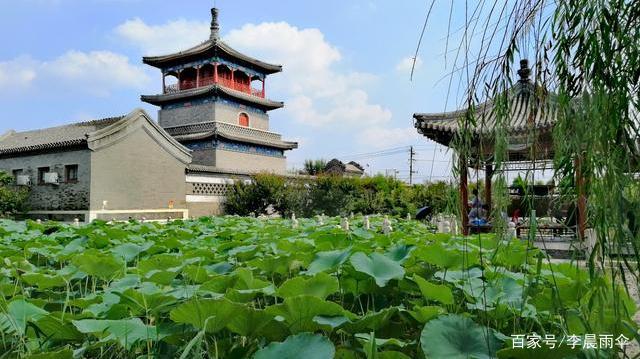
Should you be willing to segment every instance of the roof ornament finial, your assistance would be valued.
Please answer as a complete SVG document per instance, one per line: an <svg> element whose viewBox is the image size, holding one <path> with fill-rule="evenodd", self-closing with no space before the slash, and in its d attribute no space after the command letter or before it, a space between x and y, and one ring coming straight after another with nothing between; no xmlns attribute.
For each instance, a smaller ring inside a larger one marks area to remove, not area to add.
<svg viewBox="0 0 640 359"><path fill-rule="evenodd" d="M219 32L220 28L218 20L218 13L219 13L218 9L214 7L211 10L212 19L210 28L211 30L210 40L218 40L219 38Z"/></svg>
<svg viewBox="0 0 640 359"><path fill-rule="evenodd" d="M518 75L520 76L520 80L518 80L522 83L528 83L529 81L529 77L531 73L531 69L529 67L528 59L522 59L520 62L520 68L518 71Z"/></svg>

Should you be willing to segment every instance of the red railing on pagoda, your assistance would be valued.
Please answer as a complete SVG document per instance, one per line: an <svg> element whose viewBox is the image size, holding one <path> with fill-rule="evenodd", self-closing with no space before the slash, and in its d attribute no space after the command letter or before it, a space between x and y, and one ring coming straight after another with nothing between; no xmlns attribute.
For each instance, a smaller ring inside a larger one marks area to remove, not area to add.
<svg viewBox="0 0 640 359"><path fill-rule="evenodd" d="M198 80L182 80L175 84L165 85L164 92L166 94L197 88L204 87L216 84L253 96L264 98L265 94L264 89L258 89L252 88L248 82L240 82L236 80L223 77L218 77L216 82L216 77L205 77Z"/></svg>

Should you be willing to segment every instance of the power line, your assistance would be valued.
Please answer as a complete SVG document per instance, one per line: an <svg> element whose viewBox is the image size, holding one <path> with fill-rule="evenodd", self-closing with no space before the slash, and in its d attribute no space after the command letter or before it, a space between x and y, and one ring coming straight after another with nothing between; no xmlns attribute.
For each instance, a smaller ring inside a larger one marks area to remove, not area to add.
<svg viewBox="0 0 640 359"><path fill-rule="evenodd" d="M397 147L386 149L376 151L372 152L356 154L352 154L341 156L337 156L334 158L341 159L352 159L364 157L369 158L380 156L388 155L405 152L410 146L403 146L401 147Z"/></svg>

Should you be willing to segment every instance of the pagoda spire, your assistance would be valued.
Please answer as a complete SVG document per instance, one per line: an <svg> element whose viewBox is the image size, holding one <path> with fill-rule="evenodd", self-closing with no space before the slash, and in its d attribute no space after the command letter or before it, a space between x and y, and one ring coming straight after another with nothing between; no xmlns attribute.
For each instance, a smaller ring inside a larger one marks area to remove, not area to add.
<svg viewBox="0 0 640 359"><path fill-rule="evenodd" d="M218 40L220 36L219 35L220 27L218 21L218 9L214 7L211 10L212 19L210 28L211 30L210 40Z"/></svg>

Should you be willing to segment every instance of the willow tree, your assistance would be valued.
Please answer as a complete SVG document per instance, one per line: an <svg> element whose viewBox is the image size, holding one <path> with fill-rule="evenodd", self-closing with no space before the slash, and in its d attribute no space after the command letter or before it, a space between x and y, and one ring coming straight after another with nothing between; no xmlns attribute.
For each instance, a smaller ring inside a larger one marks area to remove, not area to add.
<svg viewBox="0 0 640 359"><path fill-rule="evenodd" d="M528 57L532 64L534 88L541 89L535 95L541 99L553 92L553 109L556 120L554 131L554 180L563 185L564 194L588 209L588 225L595 234L597 248L587 261L592 276L610 275L610 286L633 279L637 286L640 261L640 188L638 184L640 107L639 85L640 71L640 1L634 0L481 0L462 3L450 1L450 21L445 54L454 54L450 82L466 84L463 99L468 109L467 115L459 119L458 127L465 129L484 125L475 110L482 100L492 99L496 105L497 121L493 135L495 142L493 158L497 173L495 194L502 194L495 203L496 211L502 211L507 202L506 181L500 169L506 158L507 144L506 125L509 113L508 91L514 83L514 69L520 59ZM464 130L457 140L457 152L462 156L469 156L471 132ZM458 31L452 31L452 17L464 19L460 37ZM629 251L635 259L610 255ZM617 308L611 308L616 316L623 317ZM429 14L437 1L429 2Z"/></svg>

